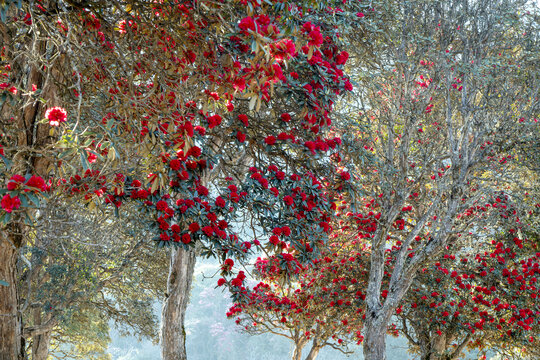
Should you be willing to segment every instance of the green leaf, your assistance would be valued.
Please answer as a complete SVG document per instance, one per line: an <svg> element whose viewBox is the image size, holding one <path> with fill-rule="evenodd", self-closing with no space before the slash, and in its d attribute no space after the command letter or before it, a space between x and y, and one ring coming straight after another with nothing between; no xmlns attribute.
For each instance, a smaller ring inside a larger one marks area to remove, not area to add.
<svg viewBox="0 0 540 360"><path fill-rule="evenodd" d="M89 169L90 167L90 165L88 161L85 152L84 154L84 150L80 150L82 151L79 151L80 156L82 165L84 170L85 171Z"/></svg>
<svg viewBox="0 0 540 360"><path fill-rule="evenodd" d="M40 201L38 197L34 194L29 192L26 195L31 202L37 207L41 206L40 205Z"/></svg>
<svg viewBox="0 0 540 360"><path fill-rule="evenodd" d="M11 219L11 213L7 213L7 212L0 216L0 223L4 224L5 226Z"/></svg>
<svg viewBox="0 0 540 360"><path fill-rule="evenodd" d="M24 195L26 194L21 194L19 197L19 198L21 202L22 207L26 208L29 207L28 201L26 196Z"/></svg>
<svg viewBox="0 0 540 360"><path fill-rule="evenodd" d="M11 168L12 164L11 160L7 159L5 156L1 155L0 156L0 157L4 162L7 170L9 171Z"/></svg>

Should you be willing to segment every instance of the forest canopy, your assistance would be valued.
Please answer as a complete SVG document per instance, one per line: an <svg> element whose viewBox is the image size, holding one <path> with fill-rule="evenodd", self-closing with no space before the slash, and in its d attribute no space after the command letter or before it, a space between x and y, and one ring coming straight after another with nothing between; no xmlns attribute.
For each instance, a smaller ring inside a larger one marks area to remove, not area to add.
<svg viewBox="0 0 540 360"><path fill-rule="evenodd" d="M198 1L5 0L0 5L0 359L105 358L111 320L125 332L159 341L162 359L187 359L185 321L196 259L212 258L219 263L215 284L232 298L228 316L250 335L271 334L287 338L294 345L293 360L314 360L325 346L347 354L361 346L365 360L385 360L387 334L406 338L410 353L421 359L458 359L467 348L517 358L538 357L540 253L538 249L540 76L539 11L537 2L521 0L307 1L242 0ZM162 302L161 322L152 311L155 301Z"/></svg>

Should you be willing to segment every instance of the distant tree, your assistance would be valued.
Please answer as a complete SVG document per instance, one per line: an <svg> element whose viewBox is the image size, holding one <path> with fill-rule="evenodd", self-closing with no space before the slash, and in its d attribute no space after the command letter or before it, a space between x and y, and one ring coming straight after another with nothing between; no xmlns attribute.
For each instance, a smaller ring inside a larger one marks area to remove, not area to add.
<svg viewBox="0 0 540 360"><path fill-rule="evenodd" d="M45 360L50 355L68 355L73 358L90 359L107 358L107 353L109 322L113 321L124 333L152 339L157 342L158 336L157 319L153 313L153 303L164 295L167 267L164 254L153 249L153 245L147 241L149 234L141 225L144 221L137 213L127 216L128 212L120 219L110 212L90 212L83 206L75 202L71 204L56 203L56 206L49 206L40 213L27 245L22 249L20 292L24 324L23 335L27 340L32 360ZM49 199L49 204L54 204L54 199Z"/></svg>
<svg viewBox="0 0 540 360"><path fill-rule="evenodd" d="M322 248L320 256L307 266L302 264L293 258L294 250L290 249L277 256L256 259L254 275L259 283L248 292L248 300L234 304L226 315L231 318L236 318L236 323L243 327L243 331L256 335L268 333L288 338L295 344L292 360L303 360L302 351L311 342L306 360L314 360L321 349L327 346L347 354L353 354L348 345L361 343L363 339L361 332L363 327L365 290L367 280L369 259L369 250L364 247L363 237L370 232L374 223L368 219L359 221L355 227L346 226L340 229L340 225L349 224L337 219L351 215L338 213L336 219L327 227L332 231L328 245ZM286 235L289 231L288 227L273 229L275 236ZM290 268L289 273L282 270L284 265ZM347 177L348 173L343 173L343 178ZM217 284L223 284L222 279Z"/></svg>
<svg viewBox="0 0 540 360"><path fill-rule="evenodd" d="M412 351L419 354L421 359L458 359L463 350L474 348L484 352L489 350L522 358L536 349L540 310L537 299L540 295L538 285L540 254L526 234L532 229L522 221L527 219L516 219L512 207L507 207L507 197L490 199L462 214L462 218L469 219L493 213L501 219L490 228L478 228L464 235L465 241L451 243L436 261L420 271L403 303L397 312L397 329L409 339Z"/></svg>
<svg viewBox="0 0 540 360"><path fill-rule="evenodd" d="M529 185L514 165L521 161L514 149L524 139L533 139L538 130L540 76L536 61L539 50L537 7L531 2L506 0L494 1L441 1L383 2L374 5L359 24L360 29L379 28L369 60L355 53L351 45L351 68L358 85L357 104L350 102L343 108L347 118L357 119L357 127L349 126L342 150L342 157L352 175L351 203L364 199L373 202L372 211L377 217L377 228L368 240L370 251L370 268L366 299L366 318L364 324L364 353L366 360L385 359L385 335L392 316L406 297L417 273L449 245L459 240L459 234L466 234L478 227L491 226L489 222L477 217L468 222L458 221L460 215L483 197L488 198L501 191L508 195L519 216L527 213L530 202L522 201ZM391 263L387 263L387 249L396 247ZM507 184L519 184L520 191L508 191ZM354 44L354 32L349 39ZM364 43L362 38L355 43Z"/></svg>

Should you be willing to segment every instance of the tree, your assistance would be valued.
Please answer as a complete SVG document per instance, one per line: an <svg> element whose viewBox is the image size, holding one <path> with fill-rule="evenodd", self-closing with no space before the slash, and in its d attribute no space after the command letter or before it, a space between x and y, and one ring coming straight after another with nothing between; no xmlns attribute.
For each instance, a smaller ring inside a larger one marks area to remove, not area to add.
<svg viewBox="0 0 540 360"><path fill-rule="evenodd" d="M118 219L112 213L100 212L89 213L85 207L77 203L68 204L58 203L49 198L49 206L40 213L35 227L30 233L30 241L22 248L21 257L26 260L20 263L21 275L19 290L22 302L21 310L24 322L23 336L27 339L33 360L46 359L50 353L79 358L106 358L108 339L109 322L113 321L127 333L133 332L143 337L158 339L157 319L153 314L153 303L165 292L166 264L163 253L156 253L151 245L146 240L148 233L141 227L141 219L136 212ZM74 348L69 355L69 346Z"/></svg>
<svg viewBox="0 0 540 360"><path fill-rule="evenodd" d="M377 229L370 240L370 273L366 298L367 307L364 328L364 353L367 360L385 358L385 335L389 321L408 291L418 271L426 261L438 254L461 234L468 233L472 227L482 226L480 222L458 223L457 218L478 199L503 189L506 182L522 183L518 173L509 164L517 159L512 150L522 137L527 138L536 131L538 111L538 68L532 65L538 53L537 17L529 11L533 5L520 1L459 1L442 2L422 1L392 3L392 13L386 12L386 3L365 14L365 26L382 26L372 62L356 61L355 77L358 81L358 106L348 105L349 117L357 119L358 125L350 140L344 141L344 157L358 186L352 193L357 200L363 197L374 201L373 211L378 217ZM388 289L382 287L386 265L386 248L399 247L390 268ZM519 204L523 191L512 193L513 204ZM401 215L404 208L410 209L406 218ZM394 227L395 220L400 220L402 226Z"/></svg>
<svg viewBox="0 0 540 360"><path fill-rule="evenodd" d="M534 349L539 310L535 300L538 296L537 280L539 253L530 248L531 242L526 237L528 225L513 215L513 209L506 205L507 197L489 200L462 214L462 218L485 216L491 212L500 219L495 227L478 229L464 237L468 240L451 244L436 262L421 270L398 312L398 329L411 341L412 349L424 359L456 359L465 348L476 348L483 351L488 350L510 354L518 349L521 357Z"/></svg>
<svg viewBox="0 0 540 360"><path fill-rule="evenodd" d="M367 269L359 270L359 264L367 264L366 259L367 252L355 251L355 246L341 242L333 242L328 249L323 250L320 258L315 260L313 265L303 265L293 260L288 252L276 257L257 259L255 275L260 282L248 293L249 301L234 304L226 315L230 318L237 318L236 323L243 327L243 331L253 335L269 333L288 338L295 344L292 360L301 360L304 347L311 341L312 345L305 359L314 360L323 347L328 346L347 354L347 345L355 343L360 344L363 338L361 334L363 313L362 301L365 296L359 288L362 281L367 279ZM294 270L294 275L286 276L281 269L283 261ZM280 234L282 229L278 228L274 231ZM220 280L218 285L224 281Z"/></svg>
<svg viewBox="0 0 540 360"><path fill-rule="evenodd" d="M240 212L256 220L271 221L256 214L267 209L254 194L235 191L228 177L241 181L251 164L260 168L275 162L276 185L282 180L282 174L295 177L285 185L307 186L309 219L301 212L293 242L305 262L321 236L309 240L310 248L296 239L308 228L307 222L328 216L330 199L313 188L311 173L323 173L331 152L339 142L328 132L335 97L353 88L341 69L348 58L339 48L339 39L334 27L310 22L329 10L321 3L309 11L294 4L233 1L214 3L124 1L105 8L102 2L50 1L2 7L3 21L0 27L5 46L2 50L3 78L2 88L3 158L2 176L8 186L2 191L3 257L1 275L10 286L1 288L0 312L12 318L1 327L2 357L23 357L15 280L15 262L20 249L27 241L35 209L46 206L47 193L61 194L93 208L104 203L119 210L123 202L135 202L152 221L158 246L173 245L180 249L173 253L164 318L173 320L163 328L163 358L185 358L182 322L194 260L193 246L197 243L205 255L245 257L254 239L240 240L228 224ZM268 189L264 178L255 176L245 186L274 193L280 186Z"/></svg>

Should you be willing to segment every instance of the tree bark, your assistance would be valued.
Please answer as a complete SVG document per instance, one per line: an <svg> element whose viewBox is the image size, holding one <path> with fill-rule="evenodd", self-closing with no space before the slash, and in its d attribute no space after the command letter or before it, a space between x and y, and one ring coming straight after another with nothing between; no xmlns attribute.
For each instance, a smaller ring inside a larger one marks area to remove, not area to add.
<svg viewBox="0 0 540 360"><path fill-rule="evenodd" d="M294 337L295 347L293 351L292 360L302 360L302 351L305 346L307 342L307 338L303 337L305 336L302 336L298 337Z"/></svg>
<svg viewBox="0 0 540 360"><path fill-rule="evenodd" d="M45 332L45 333L38 335L33 338L32 351L32 360L47 360L49 352L49 348L51 336L51 332Z"/></svg>
<svg viewBox="0 0 540 360"><path fill-rule="evenodd" d="M167 296L164 302L162 312L161 339L162 360L187 360L185 343L186 337L184 326L185 313L189 299L190 291L196 259L195 251L180 249L172 249L167 286Z"/></svg>
<svg viewBox="0 0 540 360"><path fill-rule="evenodd" d="M442 333L441 335L435 335L431 340L431 353L429 359L432 360L439 360L444 359L444 354L446 350L446 333Z"/></svg>
<svg viewBox="0 0 540 360"><path fill-rule="evenodd" d="M18 253L18 243L13 241L8 235L6 231L0 232L0 279L8 284L0 284L0 360L16 360L25 359L22 332L22 323L20 314L18 310L17 271L16 264Z"/></svg>
<svg viewBox="0 0 540 360"><path fill-rule="evenodd" d="M299 344L295 344L295 346L292 357L292 360L302 360L302 348Z"/></svg>
<svg viewBox="0 0 540 360"><path fill-rule="evenodd" d="M312 347L305 360L315 360L318 355L321 348L320 346L314 346L316 345L312 346Z"/></svg>
<svg viewBox="0 0 540 360"><path fill-rule="evenodd" d="M32 335L32 360L47 360L49 352L49 347L51 335L51 331L46 331L42 332L36 332L36 334ZM41 308L34 308L34 326L38 327L44 324L42 324Z"/></svg>
<svg viewBox="0 0 540 360"><path fill-rule="evenodd" d="M378 314L373 312L372 314L368 314L364 327L365 331L364 336L363 346L364 360L386 360L386 342L387 318L380 313Z"/></svg>

